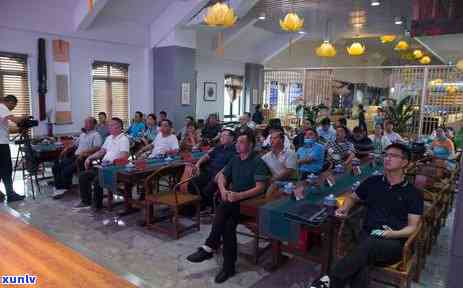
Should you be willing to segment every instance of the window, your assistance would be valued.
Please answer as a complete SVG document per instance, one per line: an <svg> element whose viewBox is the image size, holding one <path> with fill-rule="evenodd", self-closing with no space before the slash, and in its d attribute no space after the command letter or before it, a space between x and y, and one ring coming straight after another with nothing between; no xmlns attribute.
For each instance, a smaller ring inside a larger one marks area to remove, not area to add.
<svg viewBox="0 0 463 288"><path fill-rule="evenodd" d="M7 53L0 52L0 96L4 97L11 94L17 97L18 101L16 108L12 111L15 116L31 115L31 100L28 77L27 59L27 55Z"/></svg>
<svg viewBox="0 0 463 288"><path fill-rule="evenodd" d="M128 120L128 64L111 63L103 62L94 62L92 69L92 113L94 117L97 117L99 112L107 112L108 118L115 117L119 117L127 126Z"/></svg>

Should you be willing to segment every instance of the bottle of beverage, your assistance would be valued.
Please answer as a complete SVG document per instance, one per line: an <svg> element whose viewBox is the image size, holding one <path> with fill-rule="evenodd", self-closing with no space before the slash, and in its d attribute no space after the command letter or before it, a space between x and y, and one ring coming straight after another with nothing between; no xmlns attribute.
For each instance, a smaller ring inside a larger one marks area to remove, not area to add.
<svg viewBox="0 0 463 288"><path fill-rule="evenodd" d="M334 215L337 207L337 201L333 194L330 194L324 198L324 206L327 210L328 214L332 216Z"/></svg>

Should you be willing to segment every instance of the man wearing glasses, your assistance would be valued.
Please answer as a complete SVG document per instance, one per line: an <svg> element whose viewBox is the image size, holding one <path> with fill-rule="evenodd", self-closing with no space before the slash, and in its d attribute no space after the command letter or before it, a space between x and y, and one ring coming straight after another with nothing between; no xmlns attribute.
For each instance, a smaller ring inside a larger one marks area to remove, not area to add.
<svg viewBox="0 0 463 288"><path fill-rule="evenodd" d="M353 206L359 201L366 205L367 212L362 233L362 239L357 247L349 254L336 263L329 276L323 276L309 287L320 288L340 288L349 285L353 288L368 287L368 270L370 266L386 266L399 262L402 256L402 250L406 241L417 229L423 210L423 197L414 186L406 181L404 173L411 157L411 151L404 145L397 142L386 147L384 162L384 175L374 176L368 178L347 198L342 207L336 211L336 217L346 217Z"/></svg>

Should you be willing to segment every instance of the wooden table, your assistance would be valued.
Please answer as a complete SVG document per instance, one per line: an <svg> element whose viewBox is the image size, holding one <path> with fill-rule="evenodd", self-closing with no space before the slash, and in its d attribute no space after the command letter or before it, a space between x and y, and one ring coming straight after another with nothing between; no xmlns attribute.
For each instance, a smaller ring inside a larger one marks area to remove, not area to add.
<svg viewBox="0 0 463 288"><path fill-rule="evenodd" d="M101 288L128 287L135 287L134 285L97 264L31 226L14 217L6 212L0 211L0 226L2 230L0 234L0 275L18 275L22 276L26 274L37 277L37 283L32 287L39 287L43 288L52 287L68 288L81 287L97 287Z"/></svg>
<svg viewBox="0 0 463 288"><path fill-rule="evenodd" d="M323 273L327 273L331 264L332 254L334 248L335 230L336 218L331 218L327 222L317 226L311 226L304 227L311 232L321 233L321 247L319 247L319 253L309 253L313 251L306 253L299 252L295 247L294 243L283 244L281 241L274 239L270 239L272 255L272 269L276 269L282 265L282 253L285 252L301 258L321 264ZM273 197L259 197L247 200L240 203L240 214L246 216L255 218L257 227L259 227L259 208L283 196L280 194Z"/></svg>
<svg viewBox="0 0 463 288"><path fill-rule="evenodd" d="M143 170L139 170L135 169L130 171L122 171L118 172L117 177L117 181L124 185L123 195L124 199L124 206L125 208L123 212L119 213L119 216L125 216L137 211L142 207L142 203L140 200L136 200L132 198L132 187L138 183L142 182L143 180L156 171L166 166L158 166L156 167L147 168Z"/></svg>

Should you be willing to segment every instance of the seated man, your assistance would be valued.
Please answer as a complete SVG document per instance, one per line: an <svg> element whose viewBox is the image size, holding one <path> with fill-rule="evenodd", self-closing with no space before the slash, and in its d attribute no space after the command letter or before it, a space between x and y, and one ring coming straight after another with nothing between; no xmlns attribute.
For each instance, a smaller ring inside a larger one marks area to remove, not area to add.
<svg viewBox="0 0 463 288"><path fill-rule="evenodd" d="M250 117L248 113L244 113L239 117L239 121L240 125L235 129L235 134L238 135L242 133L245 133L247 129L251 129L253 130L255 129L255 125L252 124L251 121Z"/></svg>
<svg viewBox="0 0 463 288"><path fill-rule="evenodd" d="M82 128L82 132L74 145L62 151L59 160L57 160L52 168L54 179L54 190L53 199L59 199L63 195L65 191L71 187L73 174L76 172L77 168L83 170L83 163L88 156L99 150L102 144L102 136L95 130L97 123L96 119L92 117L85 118L84 128ZM76 166L76 160L78 164L79 167Z"/></svg>
<svg viewBox="0 0 463 288"><path fill-rule="evenodd" d="M284 129L281 127L274 127L269 130L269 134L268 135L262 144L263 148L267 148L271 146L271 134L274 132L280 132L283 134L284 138L284 149L290 151L288 150L293 150L291 144L291 142L286 134L284 133Z"/></svg>
<svg viewBox="0 0 463 288"><path fill-rule="evenodd" d="M317 128L317 132L321 139L324 143L329 142L334 142L336 138L336 133L335 129L331 126L331 122L329 118L325 118L321 120L321 126ZM346 137L348 134L348 130L346 130Z"/></svg>
<svg viewBox="0 0 463 288"><path fill-rule="evenodd" d="M187 257L187 260L194 263L200 263L213 257L213 251L218 249L220 244L223 243L223 266L221 270L215 278L215 283L222 283L235 274L235 263L237 259L237 240L236 229L240 215L240 201L256 196L264 192L270 173L266 165L253 151L255 143L254 135L251 132L238 136L236 147L239 155L232 159L218 175L218 183L220 194L221 202L217 207L211 231L205 245L201 247L194 253Z"/></svg>
<svg viewBox="0 0 463 288"><path fill-rule="evenodd" d="M355 156L360 159L364 159L368 157L370 153L372 153L374 149L373 143L371 139L367 137L366 132L366 131L362 129L363 128L357 126L353 130L352 140L351 140L355 150Z"/></svg>
<svg viewBox="0 0 463 288"><path fill-rule="evenodd" d="M179 145L177 137L172 133L172 124L170 120L166 119L161 120L159 132L154 141L150 144L144 147L137 152L137 158L143 157L143 156L147 151L151 150L150 158L156 157L160 155L171 154L176 154L179 149Z"/></svg>
<svg viewBox="0 0 463 288"><path fill-rule="evenodd" d="M221 127L221 126L218 119L216 114L210 114L207 119L205 127L201 130L201 135L204 140L209 143L215 143L218 139L220 135Z"/></svg>
<svg viewBox="0 0 463 288"><path fill-rule="evenodd" d="M325 147L317 142L318 138L318 134L314 128L308 128L305 133L304 145L300 147L297 151L297 155L300 174L300 179L306 179L309 174L319 174L323 167L325 155Z"/></svg>
<svg viewBox="0 0 463 288"><path fill-rule="evenodd" d="M284 149L284 142L285 136L283 132L284 131L272 130L271 136L271 151L267 152L263 157L262 155L262 160L266 163L272 174L272 178L270 180L271 183L275 181L282 181L289 180L295 178L297 170L297 158L296 154L292 150L288 150Z"/></svg>
<svg viewBox="0 0 463 288"><path fill-rule="evenodd" d="M98 115L98 123L95 129L100 134L103 144L106 139L107 136L109 136L109 129L107 121L107 114L104 112L99 112Z"/></svg>
<svg viewBox="0 0 463 288"><path fill-rule="evenodd" d="M336 128L336 137L335 141L327 143L326 148L328 152L328 159L333 165L333 166L337 165L350 166L352 160L355 156L354 154L355 150L353 144L346 139L347 132L347 128L343 126Z"/></svg>
<svg viewBox="0 0 463 288"><path fill-rule="evenodd" d="M359 186L357 190L347 197L342 206L336 212L336 217L346 217L353 206L358 202L362 202L366 205L367 211L360 244L349 254L336 263L330 274L321 278L312 284L312 288L341 288L349 286L354 288L368 286L368 270L370 266L375 265L385 266L394 264L401 260L403 248L406 241L416 230L423 212L423 198L421 194L412 184L407 182L404 173L411 158L411 152L405 145L396 143L387 147L384 160L384 175L374 176L368 178Z"/></svg>
<svg viewBox="0 0 463 288"><path fill-rule="evenodd" d="M91 187L94 183L93 204L97 210L102 209L103 191L98 182L98 173L97 169L91 167L94 160L100 159L104 162L108 162L112 163L118 159L128 159L130 146L128 137L122 133L123 123L121 119L113 117L109 125L110 134L106 139L102 147L95 153L87 157L84 163L86 171L82 172L79 177L79 182L81 202L75 207L76 210L90 208L92 201Z"/></svg>
<svg viewBox="0 0 463 288"><path fill-rule="evenodd" d="M392 121L388 120L389 121L385 121L384 131L384 135L389 141L391 143L403 142L404 141L401 136L397 133L393 131L394 125Z"/></svg>
<svg viewBox="0 0 463 288"><path fill-rule="evenodd" d="M230 130L223 130L221 133L220 144L206 154L197 161L195 165L196 171L201 171L199 175L192 180L199 189L201 194L201 209L212 207L214 195L218 189L216 181L214 180L218 172L222 170L230 160L236 156L236 149L233 143L234 139L234 133ZM204 164L205 168L201 170L200 167ZM192 187L190 187L189 191L193 191Z"/></svg>
<svg viewBox="0 0 463 288"><path fill-rule="evenodd" d="M312 127L311 121L307 119L303 119L303 122L302 129L299 130L297 134L294 138L293 140L293 144L295 148L295 150L298 150L298 148L303 146L304 144L305 135L306 131Z"/></svg>
<svg viewBox="0 0 463 288"><path fill-rule="evenodd" d="M145 127L144 116L142 112L136 110L135 115L132 123L129 127L127 133L130 138L136 140L141 138L145 129Z"/></svg>

